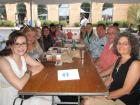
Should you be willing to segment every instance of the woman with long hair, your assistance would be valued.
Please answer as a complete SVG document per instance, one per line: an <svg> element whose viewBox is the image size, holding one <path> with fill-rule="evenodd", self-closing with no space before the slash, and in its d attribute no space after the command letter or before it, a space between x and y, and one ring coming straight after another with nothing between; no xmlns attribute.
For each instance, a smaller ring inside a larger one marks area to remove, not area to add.
<svg viewBox="0 0 140 105"><path fill-rule="evenodd" d="M30 78L30 77L35 75L41 71L44 67L41 63L33 59L28 55L26 53L28 45L26 36L21 32L19 31L15 31L11 33L8 40L7 40L5 49L0 52L0 105L20 105L20 104L22 101L20 98L16 98L18 97L18 91L22 89L26 84ZM34 96L32 97L27 99L23 101L23 103L23 105L51 105L52 103L52 99L51 95L50 97L40 98L44 96ZM28 64L28 68L27 66Z"/></svg>
<svg viewBox="0 0 140 105"><path fill-rule="evenodd" d="M43 54L43 51L39 44L37 40L36 35L34 28L27 26L26 26L21 30L27 37L27 41L28 45L27 52L32 58L37 59L41 58Z"/></svg>

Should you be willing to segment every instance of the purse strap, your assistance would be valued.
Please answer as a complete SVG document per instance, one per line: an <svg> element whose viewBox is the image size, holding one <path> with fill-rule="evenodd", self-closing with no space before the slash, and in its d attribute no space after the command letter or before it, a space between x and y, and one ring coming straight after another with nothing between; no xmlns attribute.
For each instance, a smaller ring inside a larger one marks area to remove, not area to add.
<svg viewBox="0 0 140 105"><path fill-rule="evenodd" d="M25 99L20 98L21 97L16 97L14 100L13 105L15 105L16 100L19 98L22 99L21 100L21 101L20 105L22 105L24 100Z"/></svg>

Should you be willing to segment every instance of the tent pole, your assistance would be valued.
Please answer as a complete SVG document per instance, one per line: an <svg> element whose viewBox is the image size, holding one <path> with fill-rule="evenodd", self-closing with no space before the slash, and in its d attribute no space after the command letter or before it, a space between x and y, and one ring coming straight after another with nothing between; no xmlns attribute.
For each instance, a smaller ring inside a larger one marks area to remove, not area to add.
<svg viewBox="0 0 140 105"><path fill-rule="evenodd" d="M90 12L90 23L92 23L92 0L91 1Z"/></svg>
<svg viewBox="0 0 140 105"><path fill-rule="evenodd" d="M33 23L32 18L32 0L30 0L30 16L31 20L30 18L31 22L31 27L33 25L32 21Z"/></svg>

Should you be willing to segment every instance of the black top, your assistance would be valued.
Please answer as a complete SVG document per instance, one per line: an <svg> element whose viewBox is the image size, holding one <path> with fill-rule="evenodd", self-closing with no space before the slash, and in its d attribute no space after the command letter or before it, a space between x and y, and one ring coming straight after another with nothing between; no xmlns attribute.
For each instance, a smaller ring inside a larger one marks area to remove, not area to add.
<svg viewBox="0 0 140 105"><path fill-rule="evenodd" d="M41 37L38 41L43 50L44 51L48 51L49 48L53 46L53 40L49 34L48 37L42 36L44 37Z"/></svg>
<svg viewBox="0 0 140 105"><path fill-rule="evenodd" d="M134 57L131 57L128 61L120 66L118 70L117 71L117 67L120 61L120 58L118 59L114 68L112 76L114 81L112 82L109 90L110 92L121 88L123 87L127 73L129 69L129 68L133 61L138 60ZM139 91L140 87L140 80L139 80L134 87L130 93L130 94L125 95L119 98L121 100L127 105L138 105L138 101L140 101Z"/></svg>

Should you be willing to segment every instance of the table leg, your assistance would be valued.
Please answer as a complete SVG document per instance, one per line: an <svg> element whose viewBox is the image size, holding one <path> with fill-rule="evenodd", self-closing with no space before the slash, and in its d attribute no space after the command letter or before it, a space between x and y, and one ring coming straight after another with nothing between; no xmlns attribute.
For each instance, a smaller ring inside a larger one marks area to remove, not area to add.
<svg viewBox="0 0 140 105"><path fill-rule="evenodd" d="M54 96L52 96L52 105L54 105Z"/></svg>
<svg viewBox="0 0 140 105"><path fill-rule="evenodd" d="M78 96L78 105L80 105L80 96Z"/></svg>

